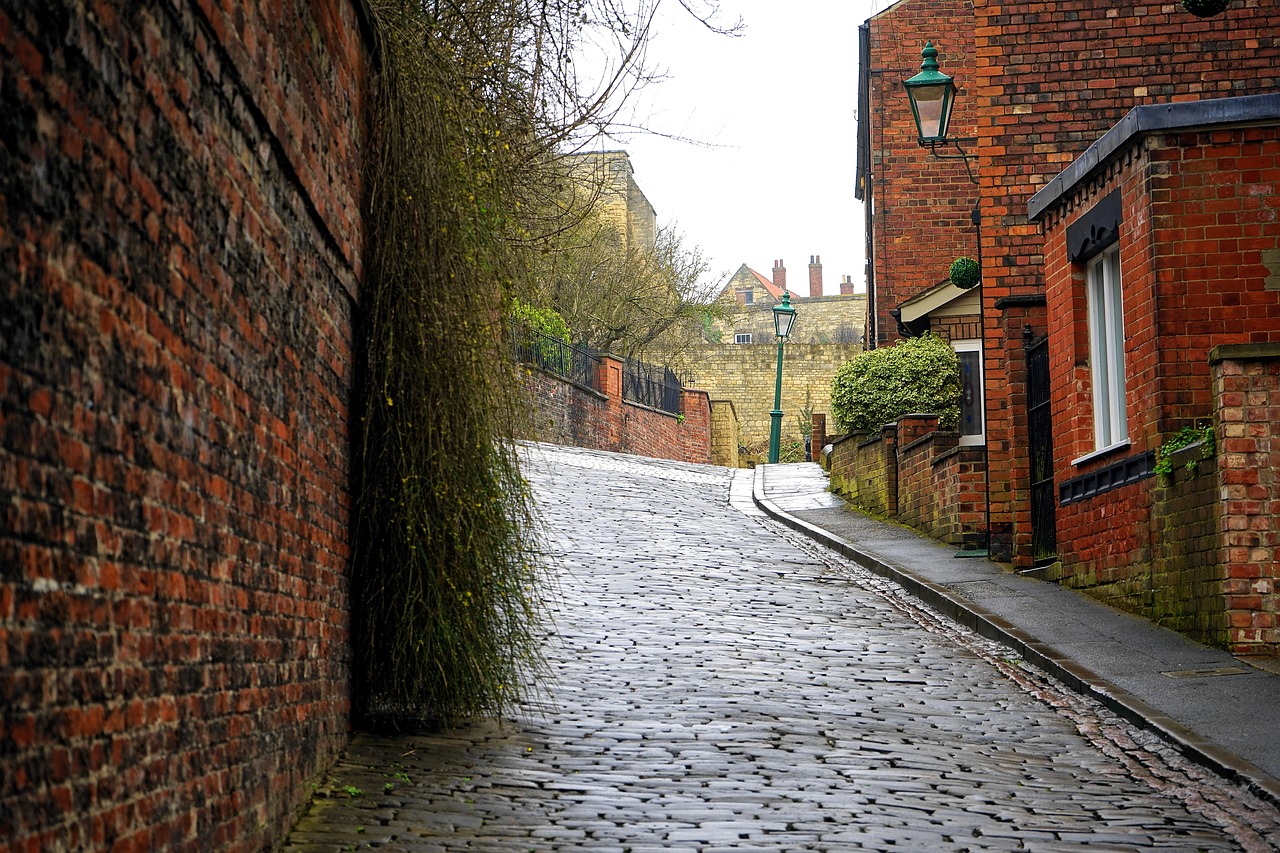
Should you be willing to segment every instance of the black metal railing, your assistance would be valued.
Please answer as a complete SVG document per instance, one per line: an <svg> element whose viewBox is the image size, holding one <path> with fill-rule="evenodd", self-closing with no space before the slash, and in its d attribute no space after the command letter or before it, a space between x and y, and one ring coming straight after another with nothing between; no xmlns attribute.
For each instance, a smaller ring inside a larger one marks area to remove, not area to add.
<svg viewBox="0 0 1280 853"><path fill-rule="evenodd" d="M674 414L680 414L681 394L683 386L676 374L668 367L659 367L630 359L624 361L623 376L623 400Z"/></svg>
<svg viewBox="0 0 1280 853"><path fill-rule="evenodd" d="M597 366L599 361L586 347L577 345L549 336L521 323L512 323L512 339L513 358L518 362L532 365L589 388L597 390Z"/></svg>

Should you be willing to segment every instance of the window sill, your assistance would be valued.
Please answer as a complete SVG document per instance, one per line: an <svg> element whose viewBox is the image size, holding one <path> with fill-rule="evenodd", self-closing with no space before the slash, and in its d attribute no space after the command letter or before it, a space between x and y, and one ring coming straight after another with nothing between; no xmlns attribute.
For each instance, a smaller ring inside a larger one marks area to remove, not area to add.
<svg viewBox="0 0 1280 853"><path fill-rule="evenodd" d="M1070 464L1077 467L1112 454L1118 451L1126 449L1130 447L1131 443L1130 439L1126 438L1121 441L1100 449L1091 452L1072 460Z"/></svg>

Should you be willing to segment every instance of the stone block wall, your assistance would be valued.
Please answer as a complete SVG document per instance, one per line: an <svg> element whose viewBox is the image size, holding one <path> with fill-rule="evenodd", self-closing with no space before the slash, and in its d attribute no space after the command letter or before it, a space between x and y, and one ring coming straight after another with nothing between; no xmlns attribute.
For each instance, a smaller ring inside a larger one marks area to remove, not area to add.
<svg viewBox="0 0 1280 853"><path fill-rule="evenodd" d="M841 296L805 297L792 294L791 303L796 309L796 322L788 344L863 344L866 304L865 294L853 294ZM757 298L757 302L749 306L734 305L731 313L725 319L717 321L712 327L721 334L721 342L727 345L734 343L738 334L751 334L753 345L776 345L772 307L775 302Z"/></svg>
<svg viewBox="0 0 1280 853"><path fill-rule="evenodd" d="M689 368L684 375L688 385L707 391L712 398L732 401L741 425L741 442L747 448L767 447L775 390L777 363L777 344L754 345L704 345L688 351ZM801 442L809 435L809 415L814 411L826 411L829 407L831 382L838 368L863 350L857 345L815 344L788 344L784 347L782 409L785 414L782 424L782 443ZM804 420L803 434L797 418Z"/></svg>
<svg viewBox="0 0 1280 853"><path fill-rule="evenodd" d="M317 776L346 743L348 711L349 407L354 381L352 342L361 267L359 124L370 56L357 10L349 0L245 0L236 4L49 2L3 4L0 21L0 447L0 847L28 850L263 850L279 841Z"/></svg>
<svg viewBox="0 0 1280 853"><path fill-rule="evenodd" d="M732 401L712 399L710 403L711 415L711 460L713 464L734 468L740 467L739 447L741 438L739 422Z"/></svg>

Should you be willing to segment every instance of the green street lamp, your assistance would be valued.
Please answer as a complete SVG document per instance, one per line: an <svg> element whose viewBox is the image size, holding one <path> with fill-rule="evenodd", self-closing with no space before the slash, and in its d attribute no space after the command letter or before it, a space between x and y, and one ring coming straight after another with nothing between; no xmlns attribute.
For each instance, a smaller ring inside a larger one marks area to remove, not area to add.
<svg viewBox="0 0 1280 853"><path fill-rule="evenodd" d="M940 71L937 59L938 51L928 40L922 52L923 61L920 73L902 83L906 89L918 132L920 144L931 146L947 143L947 132L956 91L953 79Z"/></svg>
<svg viewBox="0 0 1280 853"><path fill-rule="evenodd" d="M790 292L784 291L782 303L773 307L775 331L778 341L778 352L774 407L770 413L771 423L768 462L773 465L778 462L782 418L784 413L781 409L781 398L784 343L789 336L795 320L796 310L790 303Z"/></svg>

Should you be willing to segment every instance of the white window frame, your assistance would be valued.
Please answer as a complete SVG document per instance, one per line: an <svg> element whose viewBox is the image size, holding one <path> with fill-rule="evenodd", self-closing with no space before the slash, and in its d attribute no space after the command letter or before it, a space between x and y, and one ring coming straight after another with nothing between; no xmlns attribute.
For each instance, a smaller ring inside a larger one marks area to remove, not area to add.
<svg viewBox="0 0 1280 853"><path fill-rule="evenodd" d="M734 344L752 344L752 333L748 332L736 332L735 337Z"/></svg>
<svg viewBox="0 0 1280 853"><path fill-rule="evenodd" d="M977 399L979 416L978 423L979 432L975 434L960 434L959 441L960 446L981 446L985 444L985 371L983 344L982 339L965 339L951 341L951 345L956 354L973 352L978 354L977 364L978 370L976 387L978 395ZM963 394L963 368L962 370L962 389Z"/></svg>
<svg viewBox="0 0 1280 853"><path fill-rule="evenodd" d="M1095 448L1095 454L1129 444L1127 416L1125 368L1125 342L1119 246L1113 245L1088 262L1086 279Z"/></svg>

